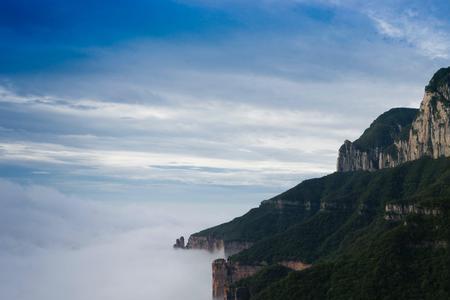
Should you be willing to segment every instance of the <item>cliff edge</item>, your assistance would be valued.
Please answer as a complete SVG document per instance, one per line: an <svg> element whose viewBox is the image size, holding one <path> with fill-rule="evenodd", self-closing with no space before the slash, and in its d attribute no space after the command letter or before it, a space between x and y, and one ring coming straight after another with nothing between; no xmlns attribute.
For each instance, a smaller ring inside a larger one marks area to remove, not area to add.
<svg viewBox="0 0 450 300"><path fill-rule="evenodd" d="M362 170L371 171L393 167L405 162L419 159L425 156L435 158L450 157L450 68L443 68L436 72L425 89L425 93L419 109L401 108L392 109L378 117L363 134L360 138L352 142L347 140L340 148L337 163L337 171L341 172Z"/></svg>

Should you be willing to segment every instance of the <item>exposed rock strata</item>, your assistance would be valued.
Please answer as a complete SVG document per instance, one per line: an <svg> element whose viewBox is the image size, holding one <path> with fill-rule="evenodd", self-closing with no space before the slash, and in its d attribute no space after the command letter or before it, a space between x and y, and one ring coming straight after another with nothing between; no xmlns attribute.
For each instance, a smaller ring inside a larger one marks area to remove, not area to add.
<svg viewBox="0 0 450 300"><path fill-rule="evenodd" d="M231 256L251 247L253 243L249 242L242 241L224 241L220 239L216 239L212 237L206 236L190 236L187 244L185 249L191 249L206 250L211 252L220 251L224 251L225 258Z"/></svg>
<svg viewBox="0 0 450 300"><path fill-rule="evenodd" d="M398 221L404 219L408 215L423 215L436 216L441 213L440 209L436 208L421 207L413 204L409 205L401 204L386 204L385 207L385 220L392 221Z"/></svg>
<svg viewBox="0 0 450 300"><path fill-rule="evenodd" d="M450 68L440 70L435 74L426 88L419 112L410 125L404 124L391 124L390 136L381 138L393 139L388 144L372 145L368 148L362 147L360 141L364 136L353 143L347 140L340 148L337 163L337 171L341 172L361 170L372 171L390 167L394 167L402 163L418 159L425 156L429 156L433 158L438 158L444 156L450 158ZM405 137L402 132L407 128L409 129Z"/></svg>
<svg viewBox="0 0 450 300"><path fill-rule="evenodd" d="M253 275L259 271L265 266L261 265L241 265L238 263L232 263L228 262L224 259L217 259L212 263L213 289L213 299L227 299L227 294L232 283L236 282L242 279L249 277Z"/></svg>
<svg viewBox="0 0 450 300"><path fill-rule="evenodd" d="M231 262L224 259L217 259L212 263L213 285L213 299L236 300L240 300L247 299L248 293L247 289L237 288L232 288L232 285L240 280L251 276L255 274L266 266L265 264L253 265L245 265L235 262ZM311 265L298 261L283 261L278 263L290 269L299 271L310 267Z"/></svg>
<svg viewBox="0 0 450 300"><path fill-rule="evenodd" d="M211 237L199 236L190 236L186 247L188 249L193 249L206 250L211 252L223 250L224 246L223 240L215 239Z"/></svg>

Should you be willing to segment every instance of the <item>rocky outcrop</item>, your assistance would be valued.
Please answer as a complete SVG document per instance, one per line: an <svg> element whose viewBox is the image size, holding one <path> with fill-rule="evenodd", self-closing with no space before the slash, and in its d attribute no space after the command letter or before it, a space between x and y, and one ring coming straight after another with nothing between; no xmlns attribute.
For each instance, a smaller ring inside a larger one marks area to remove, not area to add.
<svg viewBox="0 0 450 300"><path fill-rule="evenodd" d="M387 112L374 121L361 137L353 143L347 140L340 148L337 163L337 171L341 172L361 170L371 171L396 166L405 162L419 159L425 156L436 158L444 156L450 158L450 67L439 70L433 77L425 89L425 93L418 113L413 115L411 110L405 109L394 109ZM415 117L410 120L411 116Z"/></svg>
<svg viewBox="0 0 450 300"><path fill-rule="evenodd" d="M231 256L251 247L254 243L243 241L225 241L221 239L217 239L209 236L203 236L191 235L185 248L187 249L191 249L206 250L212 252L220 251L224 251L225 258Z"/></svg>
<svg viewBox="0 0 450 300"><path fill-rule="evenodd" d="M207 236L195 236L191 235L188 240L188 242L186 246L187 249L191 249L206 250L211 252L220 251L224 249L224 245L223 240L217 239Z"/></svg>
<svg viewBox="0 0 450 300"><path fill-rule="evenodd" d="M228 300L243 300L248 299L249 295L248 291L244 288L234 288L232 283L235 283L242 279L252 276L267 266L266 264L248 265L243 265L237 262L233 262L222 259L217 259L212 263L213 283L213 299ZM312 266L299 261L283 261L278 263L278 264L297 271L303 270Z"/></svg>
<svg viewBox="0 0 450 300"><path fill-rule="evenodd" d="M213 285L213 299L227 299L231 285L235 282L253 275L259 271L265 266L261 265L241 265L238 263L234 263L228 262L224 259L217 259L212 263Z"/></svg>
<svg viewBox="0 0 450 300"><path fill-rule="evenodd" d="M434 92L426 92L420 108L420 112L413 124L411 129L408 143L401 149L406 155L407 160L413 160L418 159L424 156L429 156L433 158L438 158L443 156L448 157L450 156L450 106L448 95Z"/></svg>
<svg viewBox="0 0 450 300"><path fill-rule="evenodd" d="M293 209L298 210L298 209L303 210L309 211L311 208L311 203L309 202L293 201L286 200L282 198L277 197L271 199L265 200L261 202L261 206L269 206L276 209L280 211Z"/></svg>
<svg viewBox="0 0 450 300"><path fill-rule="evenodd" d="M436 208L422 207L415 204L385 204L385 220L392 221L398 221L403 220L406 216L411 215L418 215L437 216L441 213L440 209Z"/></svg>
<svg viewBox="0 0 450 300"><path fill-rule="evenodd" d="M352 171L357 170L368 170L370 171L378 169L378 162L379 152L377 148L371 151L366 151L358 149L353 143L348 140L345 140L344 144L340 147L339 152L337 166L337 170L340 172Z"/></svg>
<svg viewBox="0 0 450 300"><path fill-rule="evenodd" d="M174 245L173 246L174 249L185 249L185 241L183 236L182 236L178 239L176 239L176 241Z"/></svg>

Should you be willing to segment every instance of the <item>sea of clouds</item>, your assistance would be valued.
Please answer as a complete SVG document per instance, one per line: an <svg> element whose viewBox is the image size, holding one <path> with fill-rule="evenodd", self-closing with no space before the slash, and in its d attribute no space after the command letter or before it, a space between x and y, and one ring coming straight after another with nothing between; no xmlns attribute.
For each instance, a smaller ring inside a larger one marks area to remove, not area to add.
<svg viewBox="0 0 450 300"><path fill-rule="evenodd" d="M198 251L186 251L171 249L175 238L227 220L246 211L251 204L187 203L160 203L152 201L96 201L65 195L53 189L30 185L26 186L0 180L0 299L31 300L70 300L91 299L126 300L186 299L199 300L211 298L211 260L223 254Z"/></svg>

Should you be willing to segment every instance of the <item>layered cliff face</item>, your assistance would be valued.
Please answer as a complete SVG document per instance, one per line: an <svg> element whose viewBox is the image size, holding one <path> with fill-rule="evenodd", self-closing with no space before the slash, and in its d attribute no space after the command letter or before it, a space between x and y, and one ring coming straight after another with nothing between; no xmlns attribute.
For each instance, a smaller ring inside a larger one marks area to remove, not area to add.
<svg viewBox="0 0 450 300"><path fill-rule="evenodd" d="M425 156L436 158L444 156L450 157L450 67L439 70L433 77L425 89L425 94L418 112L412 109L402 108L393 109L385 113L375 120L359 139L353 142L347 141L340 147L337 165L337 171L342 172L360 170L374 171L380 169L394 167L407 161L416 160Z"/></svg>
<svg viewBox="0 0 450 300"><path fill-rule="evenodd" d="M442 156L450 157L450 124L449 120L450 110L450 104L447 91L445 94L438 92L426 92L420 109L420 113L412 125L408 142L401 149L406 156L408 161L418 159L424 156L429 156L434 158L438 158Z"/></svg>
<svg viewBox="0 0 450 300"><path fill-rule="evenodd" d="M396 108L390 110L379 116L363 134L359 139L353 142L346 140L340 148L337 163L337 171L341 172L361 170L373 171L389 167L394 167L406 160L405 155L402 150L405 144L408 144L408 138L411 126L418 112L418 109L402 108Z"/></svg>
<svg viewBox="0 0 450 300"><path fill-rule="evenodd" d="M213 299L218 300L223 300L228 298L230 294L230 288L233 283L245 278L249 277L255 274L259 271L265 266L261 265L242 265L238 263L232 263L228 262L224 259L218 259L213 262L212 266L213 286Z"/></svg>
<svg viewBox="0 0 450 300"><path fill-rule="evenodd" d="M413 204L405 205L407 204L390 204L385 204L385 220L390 221L397 221L406 219L409 216L414 215L437 216L441 213L441 209L434 207L424 207Z"/></svg>
<svg viewBox="0 0 450 300"><path fill-rule="evenodd" d="M224 246L223 240L217 239L207 236L190 236L188 240L188 242L186 246L187 249L191 249L206 250L212 252L219 251L223 250Z"/></svg>
<svg viewBox="0 0 450 300"><path fill-rule="evenodd" d="M212 252L220 251L224 251L225 258L231 256L251 247L253 243L244 241L226 241L208 235L204 236L198 235L191 235L188 240L188 243L184 247L184 238L177 239L175 245L174 243L174 248L192 249L201 250L206 250Z"/></svg>
<svg viewBox="0 0 450 300"><path fill-rule="evenodd" d="M267 264L262 264L264 263L247 265L236 262L228 261L224 259L218 259L213 262L212 266L213 288L213 299L218 300L244 300L249 299L250 293L246 288L233 286L235 283L252 276L267 267ZM310 264L306 264L300 261L282 261L277 264L294 271L301 271L310 267Z"/></svg>

